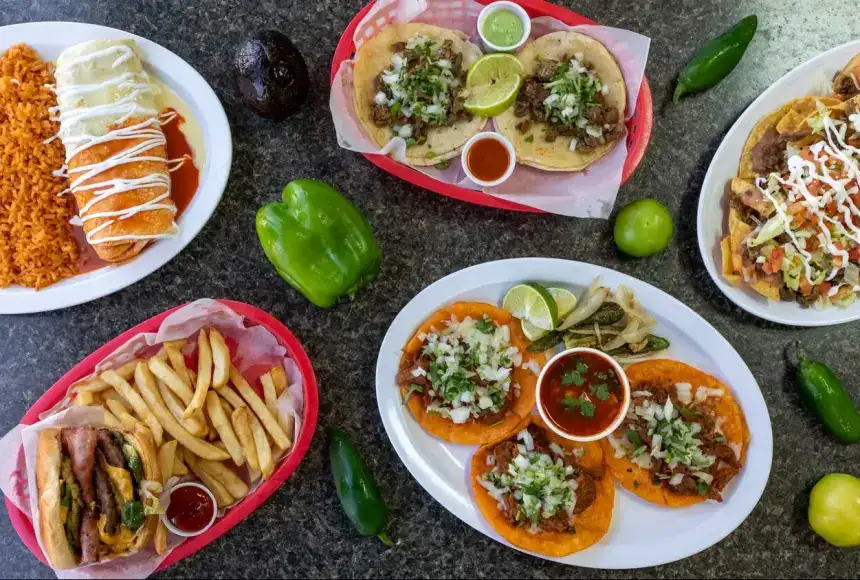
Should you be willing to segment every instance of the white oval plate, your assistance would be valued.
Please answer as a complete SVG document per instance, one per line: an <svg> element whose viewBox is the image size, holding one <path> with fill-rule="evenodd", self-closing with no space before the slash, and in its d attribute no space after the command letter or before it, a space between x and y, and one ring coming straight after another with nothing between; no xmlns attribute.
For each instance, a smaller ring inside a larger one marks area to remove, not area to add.
<svg viewBox="0 0 860 580"><path fill-rule="evenodd" d="M648 503L616 485L616 502L611 527L599 544L564 558L545 558L566 564L594 568L625 569L659 565L691 556L717 543L741 524L756 505L764 489L770 472L773 448L771 425L765 401L748 367L727 341L699 315L661 290L629 276L591 264L556 259L524 258L485 263L456 272L430 285L409 302L393 321L382 343L376 369L376 395L384 427L398 455L417 481L443 506L472 527L499 542L511 546L489 526L474 505L467 469L476 447L446 443L426 433L402 404L395 381L402 348L422 322L440 307L460 300L481 301L499 305L507 289L521 281L536 281L572 289L579 296L596 275L606 287L627 284L647 311L658 321L656 333L669 339L672 345L666 357L681 360L720 378L731 387L744 412L752 435L746 465L724 494L724 503L708 502L684 509L663 508Z"/></svg>
<svg viewBox="0 0 860 580"><path fill-rule="evenodd" d="M797 67L782 77L758 97L739 118L725 137L714 156L702 185L697 214L697 231L699 248L708 271L718 288L735 304L753 315L780 324L802 326L826 326L860 319L860 301L844 309L834 307L824 310L805 308L794 302L771 302L747 286L733 286L723 278L719 242L726 235L725 226L727 222L726 186L736 175L743 147L749 134L760 119L792 99L812 94L824 94L829 91L829 81L854 56L860 51L860 39L837 47L823 53Z"/></svg>
<svg viewBox="0 0 860 580"><path fill-rule="evenodd" d="M63 49L74 44L94 39L131 38L135 40L146 66L155 71L158 79L179 95L191 111L202 129L205 148L203 165L200 169L200 185L190 204L178 219L180 234L176 238L160 240L148 247L136 258L125 264L109 266L64 280L39 291L21 287L0 288L0 314L30 313L57 309L79 304L99 298L129 286L155 271L176 256L200 231L217 207L227 183L232 157L232 144L230 128L225 112L213 90L195 69L172 52L149 40L121 30L83 23L65 22L36 22L0 27L0 53L17 43L25 43L33 47L43 59L55 61Z"/></svg>

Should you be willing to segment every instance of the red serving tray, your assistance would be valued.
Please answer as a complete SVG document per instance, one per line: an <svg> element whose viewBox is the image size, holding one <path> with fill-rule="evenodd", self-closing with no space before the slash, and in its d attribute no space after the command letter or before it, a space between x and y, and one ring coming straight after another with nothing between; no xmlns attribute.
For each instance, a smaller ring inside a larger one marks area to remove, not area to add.
<svg viewBox="0 0 860 580"><path fill-rule="evenodd" d="M316 379L310 360L296 337L279 321L269 314L253 306L241 302L219 299L218 301L253 323L261 325L274 334L297 364L303 379L304 398L301 431L293 449L285 460L278 465L270 479L261 484L259 488L231 509L206 532L198 536L188 538L169 554L156 571L162 570L196 552L215 540L239 523L264 502L293 473L308 450L316 427L319 407L319 399ZM20 422L28 425L36 423L40 414L50 409L64 397L70 385L92 373L96 364L138 333L156 331L164 319L181 306L177 306L137 325L102 346L79 363L48 390L28 411ZM24 543L42 563L49 565L37 542L31 520L7 498L5 502L13 526Z"/></svg>
<svg viewBox="0 0 860 580"><path fill-rule="evenodd" d="M385 171L413 184L449 197L479 205L524 212L546 213L542 210L512 202L477 191L439 181L408 166L395 161L388 156L364 153L367 159ZM633 173L640 163L650 140L653 124L653 106L651 90L647 78L643 78L633 116L627 122L627 156L623 169L621 184L625 183ZM531 17L550 16L570 26L598 23L582 15L562 7L551 4L543 0L512 0L524 8ZM334 54L330 75L330 85L334 82L335 75L342 62L351 58L356 50L353 39L356 28L375 3L370 1L353 19L347 27L339 41ZM494 0L476 0L483 5L489 4Z"/></svg>

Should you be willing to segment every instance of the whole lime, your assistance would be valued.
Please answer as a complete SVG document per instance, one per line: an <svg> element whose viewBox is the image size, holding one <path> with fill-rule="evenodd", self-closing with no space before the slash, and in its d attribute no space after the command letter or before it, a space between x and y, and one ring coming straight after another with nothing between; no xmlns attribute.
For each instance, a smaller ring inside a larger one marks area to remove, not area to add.
<svg viewBox="0 0 860 580"><path fill-rule="evenodd" d="M646 198L630 203L619 212L614 225L614 240L620 251L635 257L645 257L654 255L664 250L670 242L674 231L673 221L671 215L666 207L654 199Z"/></svg>
<svg viewBox="0 0 860 580"><path fill-rule="evenodd" d="M839 547L851 547L860 546L860 479L847 474L835 473L824 476L815 486L811 493L808 514L810 526L815 532L832 545Z"/></svg>

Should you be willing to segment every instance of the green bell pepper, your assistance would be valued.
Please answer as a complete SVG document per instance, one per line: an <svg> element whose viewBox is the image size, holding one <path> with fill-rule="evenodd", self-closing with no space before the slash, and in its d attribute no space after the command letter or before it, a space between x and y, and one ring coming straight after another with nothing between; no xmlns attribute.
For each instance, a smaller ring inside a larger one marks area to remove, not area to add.
<svg viewBox="0 0 860 580"><path fill-rule="evenodd" d="M269 203L258 210L256 218L256 229L262 248L280 276L314 304L324 308L331 307L343 297L353 298L359 290L377 278L381 264L381 253L368 223L355 207L328 184L313 179L300 179L291 182L283 189L282 202Z"/></svg>

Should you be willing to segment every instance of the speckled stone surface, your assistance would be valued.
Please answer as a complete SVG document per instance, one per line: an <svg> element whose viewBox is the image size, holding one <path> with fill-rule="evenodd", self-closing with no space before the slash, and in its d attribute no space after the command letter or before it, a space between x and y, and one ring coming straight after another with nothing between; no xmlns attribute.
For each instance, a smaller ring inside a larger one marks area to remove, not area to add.
<svg viewBox="0 0 860 580"><path fill-rule="evenodd" d="M245 522L203 550L167 570L161 577L678 577L858 577L860 552L831 548L813 536L806 526L805 507L809 487L822 475L836 470L860 475L860 446L844 447L827 437L800 407L781 353L787 342L801 337L813 353L830 361L842 377L860 376L858 324L806 331L776 326L741 313L719 293L703 268L695 240L695 210L704 173L722 137L746 106L783 73L822 51L857 37L856 2L781 0L563 2L599 22L640 32L653 39L647 73L654 92L655 132L641 168L621 190L617 206L650 195L666 203L677 220L677 238L665 254L642 262L622 258L612 246L610 222L507 212L468 205L416 188L382 172L358 155L338 148L329 115L327 81L336 41L364 0L228 1L1 0L0 25L39 20L85 21L124 29L156 41L188 61L211 83L225 107L233 132L234 158L228 188L211 221L183 253L157 272L129 288L88 304L46 314L0 317L0 433L10 429L39 395L81 358L126 329L174 305L200 297L227 297L256 305L282 320L304 343L319 378L321 399L320 428L308 455L293 477ZM696 556L657 568L626 572L591 571L552 564L509 550L473 530L435 502L406 471L388 442L376 409L373 378L378 345L395 314L421 289L444 275L485 261L523 256L545 256L593 262L623 271L664 289L699 312L731 342L752 369L767 400L775 435L773 470L767 489L752 515L724 541ZM333 183L365 213L375 230L385 255L381 280L352 303L326 311L313 307L279 279L258 247L252 224L257 207L277 197L284 184L297 177L315 177ZM229 68L235 46L245 35L258 28L276 28L289 35L307 59L314 91L299 115L278 124L258 118L240 103ZM392 512L394 549L357 536L340 511L328 469L324 427L340 424L350 432L375 473ZM761 24L755 41L736 71L716 89L675 106L669 103L675 75L705 41L753 11ZM0 549L3 577L44 577L52 574L24 548L5 516L0 516ZM860 401L860 387L849 379L848 386Z"/></svg>

